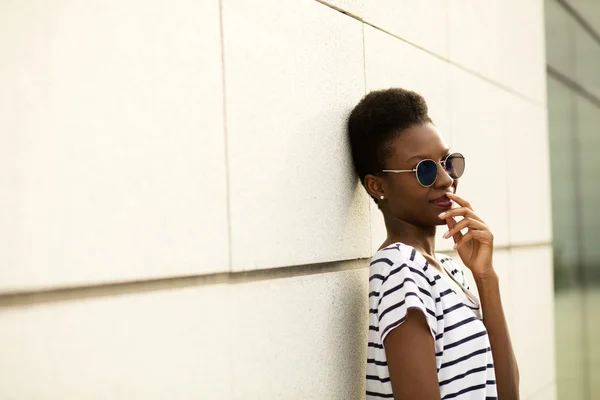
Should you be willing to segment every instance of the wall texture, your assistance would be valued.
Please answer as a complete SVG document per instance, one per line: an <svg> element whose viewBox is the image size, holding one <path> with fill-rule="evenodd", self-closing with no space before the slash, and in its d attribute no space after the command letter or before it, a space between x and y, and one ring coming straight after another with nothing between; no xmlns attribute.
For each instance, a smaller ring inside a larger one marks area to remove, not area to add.
<svg viewBox="0 0 600 400"><path fill-rule="evenodd" d="M496 262L521 371L523 399L550 400L555 394L551 241L543 18L542 1L494 0L483 5L478 0L293 1L289 0L119 1L26 1L0 3L0 304L0 398L5 399L351 399L364 397L368 259L386 236L380 214L353 175L343 124L350 110L368 90L398 86L416 90L428 99L432 116L453 147L467 156L468 170L458 190L493 227L497 242ZM452 247L439 236L438 249Z"/></svg>

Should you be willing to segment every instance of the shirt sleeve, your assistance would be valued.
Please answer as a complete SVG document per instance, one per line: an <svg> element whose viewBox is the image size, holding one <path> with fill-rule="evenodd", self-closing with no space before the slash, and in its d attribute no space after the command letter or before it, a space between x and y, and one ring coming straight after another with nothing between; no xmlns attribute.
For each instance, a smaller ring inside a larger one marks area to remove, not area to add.
<svg viewBox="0 0 600 400"><path fill-rule="evenodd" d="M404 323L409 309L418 310L424 314L431 333L435 341L437 333L436 303L432 286L436 284L427 275L424 268L409 260L403 262L395 263L390 268L388 274L384 276L379 294L378 314L380 339L382 344L388 332Z"/></svg>

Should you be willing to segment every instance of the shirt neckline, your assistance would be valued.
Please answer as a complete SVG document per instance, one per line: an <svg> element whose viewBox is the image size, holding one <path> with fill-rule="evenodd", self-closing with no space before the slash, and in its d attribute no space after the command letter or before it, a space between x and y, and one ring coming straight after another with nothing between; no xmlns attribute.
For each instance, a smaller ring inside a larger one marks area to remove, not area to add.
<svg viewBox="0 0 600 400"><path fill-rule="evenodd" d="M438 258L436 252L436 260L440 262L440 264L444 269L453 281L460 287L462 292L462 296L471 304L477 307L481 306L480 305L479 301L475 295L460 282L456 279L453 273L446 267L445 263ZM448 285L452 291L458 295L452 286ZM453 263L455 262L450 257L446 256L448 260L449 260ZM440 279L444 279L443 278L440 274ZM439 274L436 270L434 273Z"/></svg>
<svg viewBox="0 0 600 400"><path fill-rule="evenodd" d="M445 282L445 280L436 269L432 267L432 272L437 275L438 275L440 280L444 281L449 288L452 292L466 300L470 304L478 309L480 308L480 303L476 296L468 289L464 287L462 283L458 282L452 273L445 265L438 256L442 254L435 252L434 257L440 264L444 269L450 277L461 289L462 294L458 294L454 288L449 284ZM378 250L376 253L378 253L395 245L401 245L409 247L413 249L429 264L423 255L417 250L413 247L402 242L398 241L386 246ZM444 255L447 259L454 263L451 257Z"/></svg>

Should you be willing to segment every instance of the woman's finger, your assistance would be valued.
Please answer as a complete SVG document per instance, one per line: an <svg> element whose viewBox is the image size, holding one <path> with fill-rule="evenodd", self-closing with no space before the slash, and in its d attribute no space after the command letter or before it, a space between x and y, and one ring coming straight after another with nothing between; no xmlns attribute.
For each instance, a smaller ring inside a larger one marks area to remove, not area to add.
<svg viewBox="0 0 600 400"><path fill-rule="evenodd" d="M477 241L483 244L488 244L493 243L493 234L488 230L469 229L467 233L455 244L454 249L457 250L466 243L473 240Z"/></svg>
<svg viewBox="0 0 600 400"><path fill-rule="evenodd" d="M471 210L473 210L473 209L469 202L457 195L449 192L445 194L452 200L459 204L460 206L465 207Z"/></svg>
<svg viewBox="0 0 600 400"><path fill-rule="evenodd" d="M453 208L447 211L440 214L439 216L441 219L445 219L449 217L457 217L455 216L469 217L477 220L483 223L485 223L485 221L484 221L470 209L466 207L456 207L458 208Z"/></svg>
<svg viewBox="0 0 600 400"><path fill-rule="evenodd" d="M458 249L464 244L471 240L473 240L473 234L471 230L464 235L463 236L459 241L455 243L454 249L456 250Z"/></svg>
<svg viewBox="0 0 600 400"><path fill-rule="evenodd" d="M450 217L446 219L446 221L448 228L449 231L453 229L457 224L456 220L452 217ZM462 237L463 236L459 229L458 232L453 235L453 240L454 238L455 243L459 241ZM444 237L446 238L445 234Z"/></svg>
<svg viewBox="0 0 600 400"><path fill-rule="evenodd" d="M456 243L462 236L461 230L466 228L468 223L467 219L466 218L461 220L457 222L454 218L449 218L454 222L452 225L448 224L449 228L447 232L442 236L445 238L454 237L455 241ZM458 234L459 233L461 233L458 239L454 236Z"/></svg>
<svg viewBox="0 0 600 400"><path fill-rule="evenodd" d="M463 229L469 228L470 229L485 230L489 230L485 224L480 221L473 219L469 218L465 218L453 225L449 230L444 236L444 238L450 238L448 237L453 236L458 232L459 232Z"/></svg>

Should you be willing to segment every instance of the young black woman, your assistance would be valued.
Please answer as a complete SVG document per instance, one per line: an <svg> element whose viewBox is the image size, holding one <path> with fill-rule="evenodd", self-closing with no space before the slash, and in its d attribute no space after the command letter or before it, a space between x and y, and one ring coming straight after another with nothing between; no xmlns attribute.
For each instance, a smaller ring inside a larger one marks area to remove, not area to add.
<svg viewBox="0 0 600 400"><path fill-rule="evenodd" d="M362 183L383 214L388 236L371 260L369 285L369 326L366 388L368 399L389 398L406 400L473 399L518 400L519 375L500 296L498 276L493 267L493 235L489 227L475 212L469 202L455 194L458 182L465 169L465 159L461 153L452 153L429 116L425 100L415 92L399 89L390 89L368 93L353 110L348 121L348 130L355 169ZM466 267L471 270L480 298L471 293L460 266L449 257L435 253L435 233L440 224L448 227L446 238L453 238L457 252Z"/></svg>

